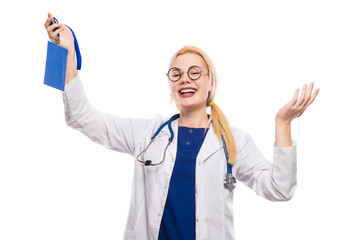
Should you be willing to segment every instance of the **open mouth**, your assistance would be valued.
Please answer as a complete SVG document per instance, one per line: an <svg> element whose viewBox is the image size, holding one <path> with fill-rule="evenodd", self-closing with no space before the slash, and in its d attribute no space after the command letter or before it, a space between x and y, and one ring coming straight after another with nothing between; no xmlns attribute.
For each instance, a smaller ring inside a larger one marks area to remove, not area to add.
<svg viewBox="0 0 360 240"><path fill-rule="evenodd" d="M184 96L191 96L198 90L191 88L185 88L180 90L179 89L179 93Z"/></svg>

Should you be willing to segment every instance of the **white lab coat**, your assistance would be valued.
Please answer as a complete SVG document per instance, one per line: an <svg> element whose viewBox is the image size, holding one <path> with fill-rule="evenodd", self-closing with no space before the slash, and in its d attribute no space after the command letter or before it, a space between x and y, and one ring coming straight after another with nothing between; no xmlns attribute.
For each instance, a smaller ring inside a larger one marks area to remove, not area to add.
<svg viewBox="0 0 360 240"><path fill-rule="evenodd" d="M151 137L163 122L167 120L158 115L151 119L140 119L122 118L97 111L88 101L78 74L65 88L63 95L66 122L68 126L80 131L94 141L110 149L134 155L134 170L131 203L124 238L128 240L157 240L171 176L176 159L178 120L172 121L172 128L174 132L174 139L167 150L165 160L160 166L151 166L147 167L136 161L136 157L146 146L149 142ZM223 182L227 169L223 146L214 133L211 125L196 159L195 187L196 191L196 240L228 240L235 239L233 220L233 193L223 187ZM296 187L296 141L292 141L293 147L274 147L273 165L265 159L247 132L236 128L232 128L238 153L237 158L232 170L236 179L251 188L259 195L273 201L286 201L292 197ZM170 135L168 128L164 127L157 137L155 141L144 154L143 159L150 159L155 162L162 160L163 153Z"/></svg>

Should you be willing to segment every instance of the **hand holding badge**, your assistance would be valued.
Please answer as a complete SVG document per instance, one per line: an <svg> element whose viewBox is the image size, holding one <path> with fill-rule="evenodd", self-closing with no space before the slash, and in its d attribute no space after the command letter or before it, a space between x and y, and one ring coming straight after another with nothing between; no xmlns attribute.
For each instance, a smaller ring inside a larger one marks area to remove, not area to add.
<svg viewBox="0 0 360 240"><path fill-rule="evenodd" d="M68 54L76 54L77 64L76 68L80 71L82 61L78 43L75 35L71 28L58 22L58 20L49 13L48 18L44 25L48 33L49 37L51 41L48 41L47 55L45 73L44 84L58 89L64 91L68 62Z"/></svg>

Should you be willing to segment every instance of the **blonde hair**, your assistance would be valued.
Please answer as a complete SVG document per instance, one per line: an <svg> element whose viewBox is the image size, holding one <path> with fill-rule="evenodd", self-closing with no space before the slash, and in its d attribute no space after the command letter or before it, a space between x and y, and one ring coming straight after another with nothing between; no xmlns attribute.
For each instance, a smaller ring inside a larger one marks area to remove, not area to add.
<svg viewBox="0 0 360 240"><path fill-rule="evenodd" d="M206 102L206 106L211 106L211 114L208 122L207 127L209 127L212 121L214 132L220 142L221 140L221 136L223 136L226 146L229 159L228 162L233 165L235 163L237 151L234 139L231 130L229 123L225 115L219 107L215 104L211 104L214 100L218 77L217 76L214 65L210 58L205 52L198 48L193 46L185 46L175 53L170 61L169 68L173 63L178 56L183 54L190 53L198 54L203 59L208 71L210 80L213 85L213 90L209 92L208 97Z"/></svg>

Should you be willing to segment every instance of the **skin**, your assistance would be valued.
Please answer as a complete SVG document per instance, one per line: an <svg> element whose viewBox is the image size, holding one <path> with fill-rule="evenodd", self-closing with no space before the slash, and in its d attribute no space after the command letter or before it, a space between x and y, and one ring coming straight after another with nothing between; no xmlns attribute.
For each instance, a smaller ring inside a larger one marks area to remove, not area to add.
<svg viewBox="0 0 360 240"><path fill-rule="evenodd" d="M183 73L179 81L175 82L169 81L169 85L172 96L175 102L179 106L180 112L179 126L183 126L201 128L205 128L208 120L206 110L206 101L208 96L208 92L213 89L213 84L210 82L208 74L203 73L200 78L196 80L192 80L188 77L187 73ZM178 56L174 61L171 66L179 68L183 72L187 72L190 66L195 65L199 66L204 71L208 72L206 65L203 59L197 54L190 53L186 53ZM195 94L191 97L183 97L178 91L183 88L193 88L197 90Z"/></svg>
<svg viewBox="0 0 360 240"><path fill-rule="evenodd" d="M312 93L314 84L313 82L309 84L309 88L307 88L307 84L304 84L301 95L299 97L299 89L296 90L292 100L279 110L275 118L275 147L285 147L292 146L291 137L291 124L292 120L296 118L301 116L308 106L313 103L320 89L317 89Z"/></svg>
<svg viewBox="0 0 360 240"><path fill-rule="evenodd" d="M180 110L179 126L184 126L196 128L203 128L207 126L206 101L209 92L215 86L210 82L208 74L203 73L199 79L194 81L188 78L187 74L183 73L179 81L175 82L169 81L169 86L173 97ZM292 146L291 135L291 124L292 120L302 115L309 105L313 103L320 89L313 90L314 83L310 83L309 86L305 83L299 98L300 89L296 90L294 95L290 102L289 102L278 111L275 117L275 147L288 147ZM48 17L44 25L48 33L50 40L58 44L62 47L68 49L68 58L66 78L66 85L75 78L78 72L75 54L74 39L72 34L69 28L59 23L49 26L53 19L52 13L48 13ZM208 72L206 65L201 57L197 54L187 53L177 57L171 67L177 67L183 72L187 72L188 68L193 65L197 65L203 70ZM189 87L194 88L198 91L192 97L186 98L180 96L179 91L182 87ZM60 33L60 39L56 36ZM55 30L58 26L59 30Z"/></svg>

